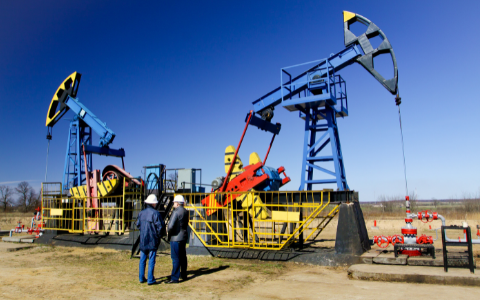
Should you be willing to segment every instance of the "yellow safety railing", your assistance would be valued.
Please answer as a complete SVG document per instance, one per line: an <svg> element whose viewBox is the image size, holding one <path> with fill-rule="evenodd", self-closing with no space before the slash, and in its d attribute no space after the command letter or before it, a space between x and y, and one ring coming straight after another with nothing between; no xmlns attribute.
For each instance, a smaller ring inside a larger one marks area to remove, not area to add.
<svg viewBox="0 0 480 300"><path fill-rule="evenodd" d="M212 193L182 193L186 201L185 208L190 211L190 227L202 243L208 247L266 249L279 250L292 243L297 242L301 239L305 241L314 239L325 227L338 212L339 203L332 204L330 200L330 189L321 191L285 191L263 192L252 191L246 192Z"/></svg>
<svg viewBox="0 0 480 300"><path fill-rule="evenodd" d="M117 195L102 197L70 197L62 194L61 183L42 183L42 210L43 220L45 224L44 228L48 230L63 230L73 233L86 233L123 234L127 229L130 231L137 230L133 223L141 209L143 194L143 187L125 179L121 191Z"/></svg>

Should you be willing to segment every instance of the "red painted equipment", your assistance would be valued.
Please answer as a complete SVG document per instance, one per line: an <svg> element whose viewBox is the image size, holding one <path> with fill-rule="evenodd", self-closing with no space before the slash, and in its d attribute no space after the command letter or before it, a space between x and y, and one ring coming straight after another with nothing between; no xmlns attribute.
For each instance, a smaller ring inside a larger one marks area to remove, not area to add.
<svg viewBox="0 0 480 300"><path fill-rule="evenodd" d="M242 194L229 194L224 200L221 192L243 192L251 190L270 179L269 175L265 173L262 167L264 167L266 159L267 159L276 134L274 133L267 152L264 161L252 165L244 166L244 171L230 180L231 174L237 158L238 153L244 138L245 134L254 114L252 110L247 116L246 124L240 140L236 149L226 176L222 185L218 190L218 194L214 195L210 195L201 200L202 205L209 207L206 211L207 216L209 216L217 211L216 207L223 207L228 205L232 201ZM280 166L277 170L278 174L283 174L284 177L281 182L280 187L291 181L291 179L285 174L285 168ZM261 169L261 175L256 174Z"/></svg>
<svg viewBox="0 0 480 300"><path fill-rule="evenodd" d="M399 253L406 254L410 256L419 256L422 254L419 246L415 247L417 245L433 244L434 241L432 236L422 235L417 237L417 228L412 226L413 218L417 218L424 223L431 222L438 219L439 217L438 213L427 210L419 212L413 215L410 211L410 206L409 197L405 196L406 204L406 219L405 217L406 226L400 229L403 236L398 235L390 236L374 236L374 242L381 248L386 248L390 244L394 245L398 243L401 244L405 244L405 247L399 246Z"/></svg>
<svg viewBox="0 0 480 300"><path fill-rule="evenodd" d="M21 225L22 222L19 220L16 227L15 226L14 232L17 233L21 233L24 228L24 225Z"/></svg>

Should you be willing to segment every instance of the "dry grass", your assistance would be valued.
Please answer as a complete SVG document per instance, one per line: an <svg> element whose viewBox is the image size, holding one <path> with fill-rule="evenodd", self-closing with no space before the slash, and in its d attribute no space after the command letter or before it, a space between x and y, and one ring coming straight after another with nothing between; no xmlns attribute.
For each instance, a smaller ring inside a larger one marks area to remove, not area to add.
<svg viewBox="0 0 480 300"><path fill-rule="evenodd" d="M46 246L42 246L34 249L18 252L17 256L34 256L38 258L33 263L29 260L24 262L20 259L19 267L26 267L33 268L47 265L56 270L69 270L72 274L93 282L103 287L122 290L130 292L138 292L145 298L164 292L174 293L176 292L189 293L206 289L214 294L233 291L257 280L271 279L281 275L287 270L288 263L269 262L242 260L232 260L200 256L188 256L188 263L189 277L199 278L185 284L171 286L163 284L159 284L153 289L147 285L138 283L138 259L130 259L129 252L119 252L98 248L90 249ZM170 255L159 254L156 261L155 276L158 282L166 281L170 274L172 265ZM228 274L238 274L229 280L222 280L213 274L228 269ZM214 279L211 284L204 286L198 281L209 277Z"/></svg>
<svg viewBox="0 0 480 300"><path fill-rule="evenodd" d="M476 200L462 200L464 201L454 203L448 202L433 205L433 202L429 203L423 203L417 202L416 206L411 208L411 212L416 212L428 210L437 212L442 215L447 219L464 220L480 220L480 201ZM405 205L404 201L398 201L393 203L396 204L391 206L392 202L387 201L388 206L384 208L382 207L376 207L371 204L361 204L362 209L365 219L384 219L397 218L405 215Z"/></svg>
<svg viewBox="0 0 480 300"><path fill-rule="evenodd" d="M33 216L34 216L33 212L22 213L20 212L0 212L0 230L7 230L14 229L17 225L18 221L19 221L23 222L20 224L30 227L30 223Z"/></svg>

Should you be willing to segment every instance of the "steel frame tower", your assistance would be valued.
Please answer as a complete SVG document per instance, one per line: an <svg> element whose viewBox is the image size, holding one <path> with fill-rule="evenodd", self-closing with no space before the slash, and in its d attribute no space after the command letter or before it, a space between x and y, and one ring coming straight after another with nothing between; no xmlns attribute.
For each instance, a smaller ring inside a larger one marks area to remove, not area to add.
<svg viewBox="0 0 480 300"><path fill-rule="evenodd" d="M85 165L83 151L83 145L88 146L92 146L92 128L84 123L78 116L74 116L70 123L66 154L64 167L63 184L63 189L68 190L73 187L82 185L86 182L85 173ZM87 152L86 155L88 172L92 172L92 153Z"/></svg>
<svg viewBox="0 0 480 300"><path fill-rule="evenodd" d="M306 185L306 190L312 190L313 184L323 184L336 183L339 190L348 190L341 146L336 119L337 111L332 105L326 105L322 110L317 107L309 109L304 116L305 120L304 146L303 151L301 182L299 190L303 190ZM319 171L332 177L325 179L314 179L314 171ZM334 166L334 171L329 170L318 164L327 162L333 162ZM331 146L331 155L322 155L328 148L329 143ZM317 133L323 133L319 138Z"/></svg>
<svg viewBox="0 0 480 300"><path fill-rule="evenodd" d="M346 89L346 83L340 75L335 74L335 67L343 58L331 57L322 60L306 63L307 64L316 63L315 67L293 79L291 74L287 70L301 66L305 64L282 68L281 77L281 83L282 105L290 111L299 111L300 117L305 120L303 154L300 190L312 190L314 185L323 184L336 184L338 190L343 191L348 189L336 117L343 117L348 116L348 107ZM331 147L331 154L327 154L329 143ZM330 170L327 168L326 164L330 164ZM284 75L288 80L284 82ZM331 167L333 161L333 169Z"/></svg>

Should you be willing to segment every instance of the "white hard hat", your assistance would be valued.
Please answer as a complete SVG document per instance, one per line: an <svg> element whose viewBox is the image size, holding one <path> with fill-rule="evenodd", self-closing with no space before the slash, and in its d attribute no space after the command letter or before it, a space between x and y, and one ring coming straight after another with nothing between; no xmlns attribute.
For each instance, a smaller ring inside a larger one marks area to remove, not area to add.
<svg viewBox="0 0 480 300"><path fill-rule="evenodd" d="M176 195L174 199L174 202L183 203L181 204L185 203L184 197L181 195Z"/></svg>
<svg viewBox="0 0 480 300"><path fill-rule="evenodd" d="M158 203L157 198L154 194L152 194L148 196L145 202L147 204L156 204Z"/></svg>

